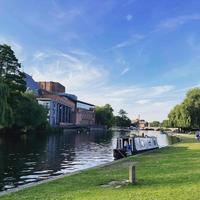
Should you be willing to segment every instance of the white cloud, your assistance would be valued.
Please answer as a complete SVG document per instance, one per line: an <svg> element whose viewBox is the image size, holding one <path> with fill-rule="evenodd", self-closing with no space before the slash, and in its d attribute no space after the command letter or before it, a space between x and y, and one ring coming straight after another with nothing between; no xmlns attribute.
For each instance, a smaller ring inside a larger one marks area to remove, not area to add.
<svg viewBox="0 0 200 200"><path fill-rule="evenodd" d="M115 111L115 115L122 108L126 110L128 114L131 119L141 114L147 120L163 120L167 115L170 110L177 102L173 100L178 96L166 97L174 92L174 87L169 85L158 86L150 87L130 86L114 85L108 85L106 82L105 84L86 89L81 91L77 91L78 96L82 98L83 100L91 102L97 105L103 105L107 103L111 104Z"/></svg>
<svg viewBox="0 0 200 200"><path fill-rule="evenodd" d="M150 103L150 100L148 99L142 99L135 102L138 104L144 105Z"/></svg>
<svg viewBox="0 0 200 200"><path fill-rule="evenodd" d="M156 30L157 31L159 31L163 29L173 30L180 26L185 24L191 21L199 21L200 19L200 15L198 14L193 14L189 15L184 15L172 18L170 18L161 22L158 26Z"/></svg>
<svg viewBox="0 0 200 200"><path fill-rule="evenodd" d="M128 39L119 43L115 45L110 49L108 50L114 50L116 49L128 47L133 45L142 40L146 38L146 36L141 34L136 34L134 35Z"/></svg>
<svg viewBox="0 0 200 200"><path fill-rule="evenodd" d="M165 73L163 73L162 77L166 79L179 79L190 78L194 75L195 75L200 72L200 69L199 64L200 60L199 55L195 55L194 53L192 60L189 60L188 62L181 65L174 65L174 66L169 68Z"/></svg>
<svg viewBox="0 0 200 200"><path fill-rule="evenodd" d="M50 51L46 52L39 51L35 53L32 63L28 70L35 80L40 81L44 80L49 81L57 81L65 85L68 92L76 94L81 100L90 102L97 105L103 105L107 103L111 104L115 110L115 114L122 108L128 112L130 118L133 118L139 114L145 117L146 120L162 120L168 113L174 103L174 102L165 97L174 92L174 86L168 85L159 85L151 87L142 87L135 85L124 85L113 83L109 81L109 73L106 69L96 57L86 52L78 51L74 50L73 53L69 52Z"/></svg>
<svg viewBox="0 0 200 200"><path fill-rule="evenodd" d="M75 90L79 90L84 89L91 86L89 85L98 84L103 79L105 79L108 73L102 65L97 62L95 57L87 53L88 56L76 55L76 56L70 53L65 53L56 51L43 52L39 51L34 54L33 60L28 70L28 71L37 81L41 80L54 81L59 81L68 88Z"/></svg>
<svg viewBox="0 0 200 200"><path fill-rule="evenodd" d="M48 54L44 52L38 52L40 51L36 52L33 56L35 60L42 60L50 56Z"/></svg>
<svg viewBox="0 0 200 200"><path fill-rule="evenodd" d="M131 21L133 18L133 16L129 14L126 16L126 20L129 21Z"/></svg>
<svg viewBox="0 0 200 200"><path fill-rule="evenodd" d="M126 73L130 71L130 67L129 69L128 67L124 69L121 73L122 76L126 74Z"/></svg>
<svg viewBox="0 0 200 200"><path fill-rule="evenodd" d="M14 51L16 56L19 60L21 62L25 60L25 57L23 53L23 49L22 45L17 42L14 40L10 38L6 37L0 35L0 44L5 44L10 45L13 50Z"/></svg>

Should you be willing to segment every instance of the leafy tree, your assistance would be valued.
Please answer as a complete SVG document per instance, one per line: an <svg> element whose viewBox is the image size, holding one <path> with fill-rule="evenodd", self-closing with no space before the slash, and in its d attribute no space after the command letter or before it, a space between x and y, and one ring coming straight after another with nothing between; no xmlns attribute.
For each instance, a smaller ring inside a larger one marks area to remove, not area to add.
<svg viewBox="0 0 200 200"><path fill-rule="evenodd" d="M186 98L183 103L185 106L187 110L188 114L190 117L190 119L189 119L193 128L200 128L200 88L195 88L193 89L188 91L187 96L186 94Z"/></svg>
<svg viewBox="0 0 200 200"><path fill-rule="evenodd" d="M33 129L47 125L47 111L40 105L38 103L35 96L29 93L25 93L26 89L25 74L21 70L21 65L19 62L10 46L6 45L0 45L0 126L5 128L12 127L18 128Z"/></svg>
<svg viewBox="0 0 200 200"><path fill-rule="evenodd" d="M9 95L10 95L8 86L5 84L1 82L0 83L0 124L2 127L6 127L10 125L11 124L12 124L13 117L12 114L12 110L8 103L8 99Z"/></svg>
<svg viewBox="0 0 200 200"><path fill-rule="evenodd" d="M131 121L127 116L127 112L125 110L121 109L120 108L119 115L120 116L115 116L115 122L116 126L123 127L129 127L131 125Z"/></svg>
<svg viewBox="0 0 200 200"><path fill-rule="evenodd" d="M18 115L17 110L18 104L19 106L21 102L23 97L22 98L22 93L25 92L26 88L25 75L21 70L21 64L19 63L17 58L16 58L14 53L10 46L3 44L5 45L0 45L0 73L1 93L1 101L2 111L3 111L7 110L6 115L8 115L7 118L7 122L3 124L9 124L9 126L11 126L13 121L14 124L15 117ZM5 120L5 116L3 117L3 116L5 112L4 111L1 117Z"/></svg>
<svg viewBox="0 0 200 200"><path fill-rule="evenodd" d="M115 122L116 126L123 127L127 127L131 126L131 120L126 116L123 117L119 116L115 116Z"/></svg>
<svg viewBox="0 0 200 200"><path fill-rule="evenodd" d="M0 77L1 81L8 85L12 98L10 98L14 101L17 100L12 97L17 97L21 96L21 93L26 91L26 88L25 75L21 70L21 65L19 62L10 46L3 44L5 45L0 45Z"/></svg>
<svg viewBox="0 0 200 200"><path fill-rule="evenodd" d="M118 112L121 117L123 117L127 115L127 112L125 110L121 109L120 110L119 112Z"/></svg>
<svg viewBox="0 0 200 200"><path fill-rule="evenodd" d="M27 130L40 128L45 128L47 125L47 113L48 111L41 105L39 105L34 94L30 92L27 92L23 94L23 98L24 97L20 105L18 106L17 111L18 115L16 117L15 126L17 126L19 128L24 128Z"/></svg>
<svg viewBox="0 0 200 200"><path fill-rule="evenodd" d="M114 122L114 118L113 111L114 111L112 107L108 104L104 105L106 106L97 106L95 110L96 124L101 125L105 125L109 128L113 126Z"/></svg>
<svg viewBox="0 0 200 200"><path fill-rule="evenodd" d="M150 126L153 127L160 127L160 122L158 121L154 121L150 123Z"/></svg>
<svg viewBox="0 0 200 200"><path fill-rule="evenodd" d="M195 88L187 92L187 94L186 97L182 103L178 105L175 106L170 112L168 116L168 125L170 125L172 127L180 128L185 130L193 128L200 128L200 88Z"/></svg>
<svg viewBox="0 0 200 200"><path fill-rule="evenodd" d="M170 123L171 127L182 128L187 128L191 127L190 112L189 114L187 106L185 103L181 103L183 104L177 105L173 108L175 109L172 109L168 116L169 120L169 125Z"/></svg>
<svg viewBox="0 0 200 200"><path fill-rule="evenodd" d="M162 127L169 128L171 127L170 124L169 120L163 120L163 122L161 124Z"/></svg>

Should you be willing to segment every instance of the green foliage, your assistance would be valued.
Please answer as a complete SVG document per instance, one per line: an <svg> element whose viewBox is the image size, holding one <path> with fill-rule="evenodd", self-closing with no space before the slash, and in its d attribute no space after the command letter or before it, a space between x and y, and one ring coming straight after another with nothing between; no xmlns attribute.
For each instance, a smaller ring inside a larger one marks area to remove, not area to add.
<svg viewBox="0 0 200 200"><path fill-rule="evenodd" d="M47 110L41 105L39 105L34 94L30 92L27 92L23 94L23 98L21 102L17 108L17 114L15 117L15 126L19 127L20 128L24 128L29 130L32 129L36 129L40 127L43 128L45 128L47 124Z"/></svg>
<svg viewBox="0 0 200 200"><path fill-rule="evenodd" d="M1 82L5 83L9 87L10 93L10 103L14 103L18 101L21 96L21 93L26 91L26 83L24 79L25 78L25 74L21 71L21 64L19 63L17 58L16 58L14 53L10 46L6 45L0 45L0 78Z"/></svg>
<svg viewBox="0 0 200 200"><path fill-rule="evenodd" d="M99 125L104 125L108 127L109 128L113 126L114 122L114 118L113 111L114 111L112 107L108 104L104 105L106 106L97 106L95 110L96 124Z"/></svg>
<svg viewBox="0 0 200 200"><path fill-rule="evenodd" d="M119 116L115 116L115 125L121 127L127 127L131 126L131 121L127 116L127 112L122 109L120 109L119 114Z"/></svg>
<svg viewBox="0 0 200 200"><path fill-rule="evenodd" d="M196 88L191 90L187 93L185 100L180 104L175 106L170 112L168 116L168 125L172 127L182 128L183 129L200 128L200 88Z"/></svg>
<svg viewBox="0 0 200 200"><path fill-rule="evenodd" d="M126 115L127 113L122 108L119 112L119 116L115 116L113 115L113 111L112 107L108 104L104 105L106 106L97 106L95 111L96 123L98 125L105 125L109 128L113 126L114 125L122 127L129 127L131 125L131 121Z"/></svg>
<svg viewBox="0 0 200 200"><path fill-rule="evenodd" d="M160 127L160 125L161 125L159 121L154 121L150 123L150 126L153 127Z"/></svg>
<svg viewBox="0 0 200 200"><path fill-rule="evenodd" d="M21 70L21 65L19 62L10 46L6 45L0 45L0 127L6 128L11 127L27 129L33 129L47 125L47 112L42 106L37 103L36 98L33 94L28 93L24 93L26 90L25 74Z"/></svg>
<svg viewBox="0 0 200 200"><path fill-rule="evenodd" d="M121 109L120 110L119 112L118 112L121 117L123 117L127 115L127 112L125 110Z"/></svg>
<svg viewBox="0 0 200 200"><path fill-rule="evenodd" d="M10 95L8 86L5 84L0 82L0 124L2 127L6 127L10 125L11 124L12 124L13 117L12 112L12 110L8 103L8 101L9 95Z"/></svg>
<svg viewBox="0 0 200 200"><path fill-rule="evenodd" d="M162 127L169 128L171 127L169 120L163 120L163 122L161 124Z"/></svg>

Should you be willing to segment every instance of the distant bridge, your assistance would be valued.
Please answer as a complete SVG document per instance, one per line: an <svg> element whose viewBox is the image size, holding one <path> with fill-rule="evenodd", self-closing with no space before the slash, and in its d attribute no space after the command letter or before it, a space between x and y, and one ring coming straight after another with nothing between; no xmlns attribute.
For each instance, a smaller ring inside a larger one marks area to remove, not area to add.
<svg viewBox="0 0 200 200"><path fill-rule="evenodd" d="M148 130L159 131L164 129L165 131L165 129L173 132L174 131L175 131L179 128L172 128L158 127L146 127L141 130Z"/></svg>

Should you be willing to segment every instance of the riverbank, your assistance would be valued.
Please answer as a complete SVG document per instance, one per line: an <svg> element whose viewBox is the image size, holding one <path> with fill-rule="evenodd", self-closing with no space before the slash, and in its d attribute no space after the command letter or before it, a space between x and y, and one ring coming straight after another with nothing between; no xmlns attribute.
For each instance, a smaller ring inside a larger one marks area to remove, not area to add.
<svg viewBox="0 0 200 200"><path fill-rule="evenodd" d="M26 199L42 199L47 200L56 199L61 200L65 199L90 200L98 199L100 200L135 199L140 200L161 199L170 200L189 199L196 200L200 198L199 187L200 189L200 143L195 140L193 135L178 135L184 140L181 142L172 146L128 158L107 166L100 168L90 169L76 174L43 184L4 196L0 197L1 200L8 200L13 199L17 200ZM137 185L121 185L122 182L128 178L128 166L130 162L135 162L137 166Z"/></svg>

